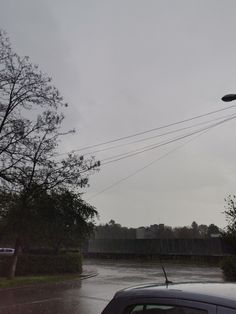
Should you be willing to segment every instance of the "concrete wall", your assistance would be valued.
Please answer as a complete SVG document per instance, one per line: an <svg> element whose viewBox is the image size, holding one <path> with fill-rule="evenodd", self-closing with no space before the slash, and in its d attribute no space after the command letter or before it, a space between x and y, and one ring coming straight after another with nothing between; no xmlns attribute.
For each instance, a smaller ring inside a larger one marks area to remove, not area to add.
<svg viewBox="0 0 236 314"><path fill-rule="evenodd" d="M218 238L211 238L209 239L95 239L89 241L88 250L88 254L95 255L109 254L124 255L174 255L179 256L183 255L188 256L221 256L225 255L230 254L230 249L224 245L222 239Z"/></svg>

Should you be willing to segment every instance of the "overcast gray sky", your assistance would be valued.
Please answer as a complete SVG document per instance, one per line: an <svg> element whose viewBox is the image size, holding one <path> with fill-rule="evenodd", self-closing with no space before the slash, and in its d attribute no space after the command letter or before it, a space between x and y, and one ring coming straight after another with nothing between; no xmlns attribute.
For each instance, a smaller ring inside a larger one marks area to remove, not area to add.
<svg viewBox="0 0 236 314"><path fill-rule="evenodd" d="M224 0L161 0L67 0L1 0L0 27L6 30L16 51L21 55L29 55L34 63L39 64L41 69L53 77L54 83L70 105L66 114L66 125L77 129L77 134L62 143L61 151L67 151L136 133L222 108L228 106L219 99L225 94L236 91L236 1ZM84 197L97 208L100 214L100 224L113 219L125 226L136 226L163 223L174 226L189 225L194 220L199 223L225 225L224 211L224 197L229 193L236 193L236 143L235 139L236 119L209 131L123 182L93 198L92 196L189 140L190 138L113 163L102 166L100 172L91 177L90 184ZM164 140L155 139L97 154L98 160ZM236 112L235 108L207 118L211 119ZM201 120L191 121L188 125L205 121ZM161 131L147 135L157 135Z"/></svg>

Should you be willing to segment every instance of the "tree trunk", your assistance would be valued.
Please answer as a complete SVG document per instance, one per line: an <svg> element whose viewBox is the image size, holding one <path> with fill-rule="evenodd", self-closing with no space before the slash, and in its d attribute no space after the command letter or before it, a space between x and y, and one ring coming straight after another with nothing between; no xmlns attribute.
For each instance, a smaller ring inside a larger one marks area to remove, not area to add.
<svg viewBox="0 0 236 314"><path fill-rule="evenodd" d="M13 279L15 276L16 269L18 258L19 253L20 249L20 241L19 236L16 240L15 245L15 249L12 259L9 271L8 278L9 279Z"/></svg>
<svg viewBox="0 0 236 314"><path fill-rule="evenodd" d="M61 241L57 241L59 242L54 246L54 251L55 255L58 255L60 248Z"/></svg>

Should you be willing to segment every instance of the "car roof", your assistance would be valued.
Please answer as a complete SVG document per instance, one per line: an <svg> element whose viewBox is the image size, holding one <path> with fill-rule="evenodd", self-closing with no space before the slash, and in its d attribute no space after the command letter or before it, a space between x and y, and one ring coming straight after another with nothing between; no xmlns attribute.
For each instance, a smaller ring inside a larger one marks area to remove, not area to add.
<svg viewBox="0 0 236 314"><path fill-rule="evenodd" d="M153 297L163 298L180 299L194 301L204 302L229 307L236 308L236 283L182 283L180 284L169 284L168 286L164 285L153 284L149 284L132 287L122 290L116 293L115 298L128 298L132 297L136 298L155 298Z"/></svg>

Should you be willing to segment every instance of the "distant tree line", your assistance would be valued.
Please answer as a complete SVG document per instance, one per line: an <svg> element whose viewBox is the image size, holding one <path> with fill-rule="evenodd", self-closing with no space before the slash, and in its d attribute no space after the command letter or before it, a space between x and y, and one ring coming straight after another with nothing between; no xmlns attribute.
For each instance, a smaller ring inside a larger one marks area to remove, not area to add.
<svg viewBox="0 0 236 314"><path fill-rule="evenodd" d="M176 227L166 226L163 224L156 224L146 227L132 228L124 227L117 223L113 219L110 222L102 225L96 226L94 236L97 238L111 238L115 239L122 238L130 239L141 238L162 238L160 239L169 238L173 239L176 238L209 238L213 236L218 236L221 232L220 228L213 223L209 225L202 224L198 225L195 221L190 226Z"/></svg>

